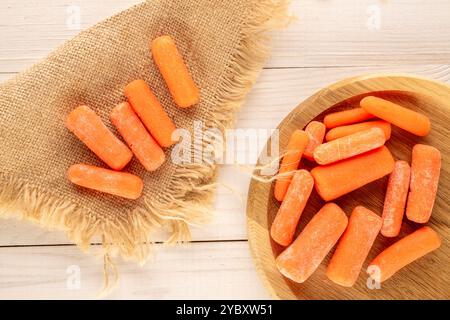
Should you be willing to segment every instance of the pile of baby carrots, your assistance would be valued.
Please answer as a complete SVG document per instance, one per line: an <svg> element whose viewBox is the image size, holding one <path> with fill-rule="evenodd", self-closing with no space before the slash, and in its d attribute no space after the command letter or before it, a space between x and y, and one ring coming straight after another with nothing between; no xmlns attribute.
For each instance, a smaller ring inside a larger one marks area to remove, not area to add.
<svg viewBox="0 0 450 320"><path fill-rule="evenodd" d="M274 197L282 202L270 229L271 239L286 248L276 259L277 268L286 277L298 283L306 281L315 271L332 248L338 244L327 268L327 277L337 284L351 288L357 280L363 265L375 240L379 233L386 237L398 237L405 211L407 219L424 225L430 219L437 191L441 164L441 152L432 146L418 144L413 147L411 164L402 160L395 161L389 149L384 145L391 135L391 124L421 137L426 136L431 130L430 120L426 116L389 101L373 96L367 96L360 101L360 108L353 109L326 115L323 122L313 121L303 130L294 131L288 143L274 188ZM367 270L373 280L383 282L405 266L439 247L442 242L436 232L426 225L395 243L380 253L370 264ZM341 207L331 201L390 174L383 211L381 216L362 206L356 206L348 219ZM314 188L326 203L294 240L296 229L303 211ZM311 171L298 170L302 157L318 163Z"/></svg>
<svg viewBox="0 0 450 320"><path fill-rule="evenodd" d="M168 148L176 142L171 137L176 128L172 120L166 112L157 98L144 80L135 80L125 87L124 93L128 101L121 103L111 110L110 117L111 121L127 144L124 143L112 133L93 110L87 106L81 106L72 111L66 119L66 127L73 133L112 170L93 166L86 164L76 164L70 167L67 174L70 181L76 185L129 199L136 199L141 196L144 185L141 178L130 173L120 172L131 161L133 153L147 171L156 171L165 161L165 154L162 148ZM152 41L150 46L153 58L165 81L173 99L179 108L188 108L198 103L200 99L200 91L193 80L173 39L169 36L162 36Z"/></svg>

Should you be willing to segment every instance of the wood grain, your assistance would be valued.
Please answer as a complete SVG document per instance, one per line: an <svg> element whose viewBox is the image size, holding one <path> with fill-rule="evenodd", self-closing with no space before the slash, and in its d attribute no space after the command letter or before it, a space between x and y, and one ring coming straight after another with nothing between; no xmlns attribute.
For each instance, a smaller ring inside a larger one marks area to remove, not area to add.
<svg viewBox="0 0 450 320"><path fill-rule="evenodd" d="M298 284L283 277L275 268L275 257L284 249L270 239L269 230L280 204L273 197L273 185L252 180L250 187L247 208L247 216L250 246L259 272L269 290L274 297L285 299L421 299L426 298L449 299L450 273L448 267L450 260L450 223L448 199L450 195L448 185L450 181L450 147L446 141L449 133L448 124L450 113L450 86L422 78L399 75L368 75L344 80L325 88L302 103L284 119L280 126L280 145L284 146L293 130L304 127L312 120L322 121L325 114L357 106L362 96L374 92L380 96L430 116L433 127L431 134L424 138L418 138L395 127L392 137L387 144L395 158L410 161L412 146L418 142L435 146L442 152L443 164L438 193L432 218L428 224L439 233L443 241L441 248L403 269L390 280L383 283L380 290L371 290L366 285L367 276L363 274L353 288L343 288L326 279L325 270L330 254L311 278L303 284ZM387 180L385 177L336 200L338 204L349 214L356 205L362 205L381 214ZM324 203L314 192L303 214L297 231L302 230L306 224ZM378 236L364 267L380 252L396 240ZM405 220L401 232L401 237L417 229L418 225Z"/></svg>

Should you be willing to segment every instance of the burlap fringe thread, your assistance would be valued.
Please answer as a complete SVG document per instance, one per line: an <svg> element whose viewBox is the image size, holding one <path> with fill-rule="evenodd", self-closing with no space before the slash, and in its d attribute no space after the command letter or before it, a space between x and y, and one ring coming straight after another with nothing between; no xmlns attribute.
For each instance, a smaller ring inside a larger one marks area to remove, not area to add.
<svg viewBox="0 0 450 320"><path fill-rule="evenodd" d="M64 230L72 241L84 251L88 251L92 237L99 234L102 238L104 256L105 280L103 294L111 290L117 280L117 273L114 265L111 261L111 256L119 254L124 258L132 259L142 264L148 259L151 242L150 235L153 228L170 227L172 236L167 240L167 244L186 242L190 240L190 226L202 225L210 221L212 199L215 188L215 164L196 164L177 168L167 192L157 199L145 199L145 206L123 215L121 221L112 221L106 218L101 219L81 209L71 202L65 201L26 183L20 179L6 174L0 174L2 182L0 193L0 217L19 217L50 229ZM256 7L249 14L242 31L242 40L237 49L227 70L226 74L218 91L221 95L215 109L211 110L210 123L204 124L208 127L226 129L234 122L234 114L242 104L246 95L256 80L269 54L270 40L269 31L285 26L289 21L288 8L289 0L261 0L256 3ZM202 148L213 142L203 140ZM110 281L110 274L114 275L114 280Z"/></svg>

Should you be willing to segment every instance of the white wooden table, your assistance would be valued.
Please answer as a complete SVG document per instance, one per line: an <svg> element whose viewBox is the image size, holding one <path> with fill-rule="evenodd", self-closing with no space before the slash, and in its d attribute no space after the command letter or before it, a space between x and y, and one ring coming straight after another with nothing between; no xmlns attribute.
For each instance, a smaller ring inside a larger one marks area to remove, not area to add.
<svg viewBox="0 0 450 320"><path fill-rule="evenodd" d="M273 54L239 115L237 126L241 128L273 128L301 101L322 87L343 78L369 72L409 72L450 82L450 2L446 0L378 0L299 0L292 3L292 10L298 18L297 22L275 37ZM246 233L245 202L249 179L241 170L232 166L223 166L220 170L220 182L232 186L235 192L221 186L218 191L215 206L215 222L210 226L193 231L193 243L185 247L168 248L157 244L154 260L143 267L124 262L119 263L120 283L110 298L157 299L220 299L259 299L270 298L258 278L249 252ZM94 298L102 283L102 260L97 256L84 255L61 233L49 232L28 224L12 220L0 220L0 299L19 298ZM79 7L82 30L140 0L0 0L0 81L6 80L42 58L60 44L79 32L71 19ZM81 276L80 287L70 285L72 277L79 272Z"/></svg>

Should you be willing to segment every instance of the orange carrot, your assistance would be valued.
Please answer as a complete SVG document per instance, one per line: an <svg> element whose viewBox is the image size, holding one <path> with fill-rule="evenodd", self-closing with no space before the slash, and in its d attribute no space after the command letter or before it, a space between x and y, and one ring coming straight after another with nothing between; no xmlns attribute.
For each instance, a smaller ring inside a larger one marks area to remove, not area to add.
<svg viewBox="0 0 450 320"><path fill-rule="evenodd" d="M175 125L164 110L160 103L144 80L135 80L126 86L125 90L125 94L133 108L150 133L162 147L170 147L175 142L172 138L172 134L176 129Z"/></svg>
<svg viewBox="0 0 450 320"><path fill-rule="evenodd" d="M339 161L358 155L383 146L385 142L385 134L380 128L376 127L370 129L358 132L323 144L317 147L314 152L314 158L317 163L323 165Z"/></svg>
<svg viewBox="0 0 450 320"><path fill-rule="evenodd" d="M352 109L329 114L324 117L324 123L326 127L330 129L341 126L361 122L370 119L374 118L375 116L367 112L361 108Z"/></svg>
<svg viewBox="0 0 450 320"><path fill-rule="evenodd" d="M382 282L388 279L402 268L423 256L439 248L441 244L440 236L432 229L430 227L424 226L411 234L401 239L380 253L370 264L368 268L368 272L372 278L376 281Z"/></svg>
<svg viewBox="0 0 450 320"><path fill-rule="evenodd" d="M357 206L353 211L350 217L347 228L340 240L328 266L327 271L327 277L332 281L342 286L351 287L357 280L364 262L380 230L382 222L381 217L369 210L361 206Z"/></svg>
<svg viewBox="0 0 450 320"><path fill-rule="evenodd" d="M271 226L271 236L274 241L283 246L288 246L293 240L297 225L311 193L313 188L314 182L310 173L305 170L300 170L294 174L292 180L285 197Z"/></svg>
<svg viewBox="0 0 450 320"><path fill-rule="evenodd" d="M411 174L410 189L408 198L406 214L409 220L419 223L426 223L429 219L432 213L438 187L441 164L441 155L440 151L432 146L418 144L413 147L412 155Z"/></svg>
<svg viewBox="0 0 450 320"><path fill-rule="evenodd" d="M288 145L286 149L286 153L282 160L281 165L279 170L279 174L286 174L289 172L297 170L304 151L307 145L309 140L308 136L306 132L302 130L295 130L292 134L289 141ZM284 198L292 178L292 174L288 176L284 176L277 179L275 184L274 191L274 196L278 201L282 201Z"/></svg>
<svg viewBox="0 0 450 320"><path fill-rule="evenodd" d="M74 110L67 116L65 124L68 129L72 132L92 151L103 161L114 170L121 170L128 164L132 157L132 153L125 144L120 141L105 125L97 114L87 106L80 106Z"/></svg>
<svg viewBox="0 0 450 320"><path fill-rule="evenodd" d="M383 221L381 232L384 237L395 237L399 234L404 214L410 181L410 167L408 163L404 161L396 161L393 171L390 176L385 199L382 217Z"/></svg>
<svg viewBox="0 0 450 320"><path fill-rule="evenodd" d="M318 267L322 261L336 243L346 228L348 220L345 214L340 207L333 203L329 203L324 205L320 211L315 215L292 244L277 257L276 264L279 271L286 277L298 283L306 281L314 272Z"/></svg>
<svg viewBox="0 0 450 320"><path fill-rule="evenodd" d="M372 114L401 128L418 136L426 136L429 132L431 128L430 120L427 116L411 110L389 101L373 96L368 96L361 100L360 104L363 109Z"/></svg>
<svg viewBox="0 0 450 320"><path fill-rule="evenodd" d="M151 49L154 60L160 71L174 100L179 107L184 108L190 107L198 103L200 99L200 91L191 76L182 56L178 50L174 41L170 36L162 36L152 41Z"/></svg>
<svg viewBox="0 0 450 320"><path fill-rule="evenodd" d="M311 172L314 178L316 190L325 201L330 201L359 188L367 184L383 177L391 173L394 167L394 160L390 152L387 147L383 147L355 157L329 165L316 167Z"/></svg>
<svg viewBox="0 0 450 320"><path fill-rule="evenodd" d="M110 194L129 199L136 199L141 196L143 188L143 181L138 177L128 173L120 172L83 164L77 164L70 167L67 173L68 179L73 183L80 186L91 189Z"/></svg>
<svg viewBox="0 0 450 320"><path fill-rule="evenodd" d="M161 148L147 131L129 104L130 103L124 102L115 107L110 114L111 120L140 162L148 171L153 171L159 168L165 162L165 154Z"/></svg>
<svg viewBox="0 0 450 320"><path fill-rule="evenodd" d="M334 128L329 131L326 135L326 141L330 141L346 136L350 135L357 132L366 130L375 127L382 129L384 133L387 141L389 140L391 135L391 124L385 121L380 120L376 121L371 121L359 123L351 125L343 126Z"/></svg>
<svg viewBox="0 0 450 320"><path fill-rule="evenodd" d="M312 121L306 126L305 131L308 135L309 139L309 142L304 152L304 157L311 161L315 160L314 159L313 155L315 148L321 144L322 144L325 134L326 128L324 124L320 122L316 121Z"/></svg>

